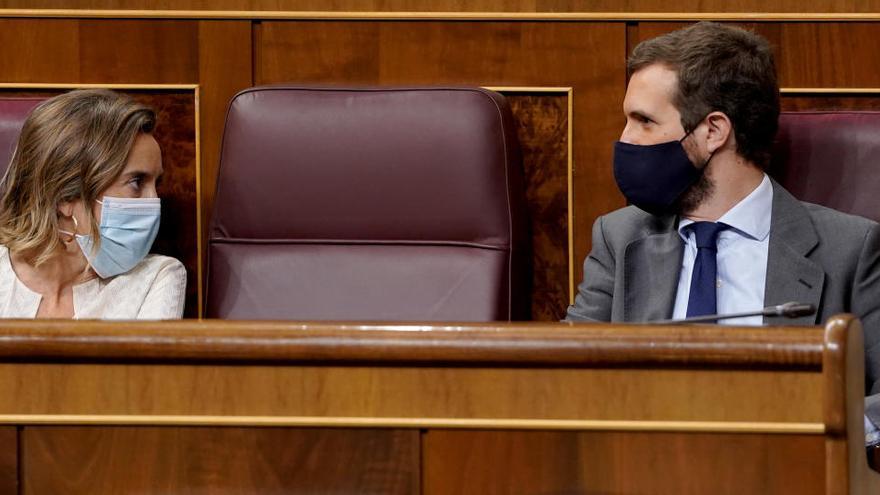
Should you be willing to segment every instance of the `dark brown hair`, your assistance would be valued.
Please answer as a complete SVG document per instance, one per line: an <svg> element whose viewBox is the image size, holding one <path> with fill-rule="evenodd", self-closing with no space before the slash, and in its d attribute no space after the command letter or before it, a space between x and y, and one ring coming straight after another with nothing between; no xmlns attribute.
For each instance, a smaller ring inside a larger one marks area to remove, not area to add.
<svg viewBox="0 0 880 495"><path fill-rule="evenodd" d="M637 45L627 63L628 75L650 65L663 64L677 73L678 87L673 102L681 114L681 124L686 131L692 131L708 113L715 111L722 112L731 120L739 154L744 158L764 168L768 165L773 142L777 129L780 109L778 84L772 50L766 39L750 31L710 22L702 22L646 41Z"/></svg>
<svg viewBox="0 0 880 495"><path fill-rule="evenodd" d="M122 171L138 134L151 132L155 124L155 113L127 96L107 90L76 90L52 98L37 106L26 119L2 185L0 200L0 243L5 245L13 252L23 252L38 266L54 255L59 244L58 207L60 203L79 199L90 206L117 178ZM93 240L99 241L97 222L90 207L85 207Z"/></svg>

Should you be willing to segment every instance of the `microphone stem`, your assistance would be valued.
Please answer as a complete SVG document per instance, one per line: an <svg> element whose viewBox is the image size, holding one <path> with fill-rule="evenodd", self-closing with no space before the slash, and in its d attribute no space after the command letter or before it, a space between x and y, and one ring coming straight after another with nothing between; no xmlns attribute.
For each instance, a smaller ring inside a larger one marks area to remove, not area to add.
<svg viewBox="0 0 880 495"><path fill-rule="evenodd" d="M714 322L723 319L731 319L745 317L764 315L764 311L754 311L750 312L745 312L720 315L709 315L693 317L678 320L674 319L664 320L653 322L655 324L668 324L691 323Z"/></svg>

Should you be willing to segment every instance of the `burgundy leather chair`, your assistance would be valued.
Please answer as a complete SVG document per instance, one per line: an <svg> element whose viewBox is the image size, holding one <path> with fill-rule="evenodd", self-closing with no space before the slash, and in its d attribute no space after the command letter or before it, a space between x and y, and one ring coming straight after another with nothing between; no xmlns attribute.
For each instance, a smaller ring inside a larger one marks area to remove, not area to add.
<svg viewBox="0 0 880 495"><path fill-rule="evenodd" d="M866 111L811 111L807 112L782 112L776 147L770 173L798 199L827 206L845 212L880 221L880 112Z"/></svg>
<svg viewBox="0 0 880 495"><path fill-rule="evenodd" d="M226 119L216 197L209 239L206 317L256 319L407 321L482 321L520 319L528 317L527 235L519 149L509 108L501 94L474 88L370 89L259 87L242 91L231 100Z"/></svg>
<svg viewBox="0 0 880 495"><path fill-rule="evenodd" d="M47 98L29 97L2 97L0 100L0 178L4 174L8 166L18 140L21 129L27 117L33 108Z"/></svg>

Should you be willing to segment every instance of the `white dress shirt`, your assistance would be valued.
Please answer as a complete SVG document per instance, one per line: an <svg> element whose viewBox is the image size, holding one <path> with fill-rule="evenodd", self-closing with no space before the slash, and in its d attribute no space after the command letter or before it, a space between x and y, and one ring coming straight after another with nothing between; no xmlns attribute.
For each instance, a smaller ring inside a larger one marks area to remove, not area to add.
<svg viewBox="0 0 880 495"><path fill-rule="evenodd" d="M717 243L717 314L724 314L759 310L763 308L767 268L773 194L772 185L766 173L761 183L747 196L717 220L731 227L720 232ZM684 253L672 318L678 319L686 317L693 267L697 253L695 234L686 227L695 221L681 217L677 230L685 242ZM761 325L764 321L762 316L725 320L720 323L731 325Z"/></svg>

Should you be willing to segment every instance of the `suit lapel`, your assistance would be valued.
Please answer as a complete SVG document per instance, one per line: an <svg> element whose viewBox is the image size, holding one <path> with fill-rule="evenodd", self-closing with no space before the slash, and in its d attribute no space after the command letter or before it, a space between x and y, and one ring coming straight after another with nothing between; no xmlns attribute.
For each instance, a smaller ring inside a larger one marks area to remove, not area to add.
<svg viewBox="0 0 880 495"><path fill-rule="evenodd" d="M683 242L675 228L675 217L658 218L657 229L645 237L634 241L628 245L625 252L624 309L625 322L641 322L671 318L677 289L683 254Z"/></svg>
<svg viewBox="0 0 880 495"><path fill-rule="evenodd" d="M764 301L765 306L776 305L791 301L812 304L818 309L820 303L825 280L824 270L806 257L818 244L818 237L809 215L803 205L773 180L773 189L774 193L768 255L768 262ZM797 325L813 325L817 323L819 310L816 315L784 320L786 324ZM764 317L765 323L780 323L780 319Z"/></svg>

